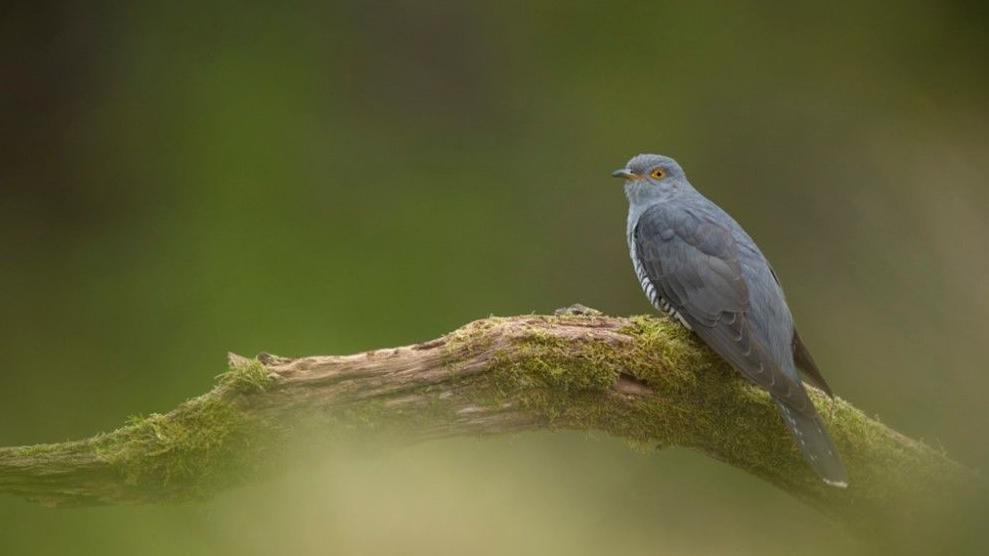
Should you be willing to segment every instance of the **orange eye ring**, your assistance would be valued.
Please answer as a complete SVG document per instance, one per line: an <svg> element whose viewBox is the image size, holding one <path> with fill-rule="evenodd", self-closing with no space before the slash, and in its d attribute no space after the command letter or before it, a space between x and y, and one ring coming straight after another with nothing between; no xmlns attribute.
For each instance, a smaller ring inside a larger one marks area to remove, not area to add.
<svg viewBox="0 0 989 556"><path fill-rule="evenodd" d="M650 172L650 176L654 179L661 179L665 177L665 173L662 168L655 168Z"/></svg>

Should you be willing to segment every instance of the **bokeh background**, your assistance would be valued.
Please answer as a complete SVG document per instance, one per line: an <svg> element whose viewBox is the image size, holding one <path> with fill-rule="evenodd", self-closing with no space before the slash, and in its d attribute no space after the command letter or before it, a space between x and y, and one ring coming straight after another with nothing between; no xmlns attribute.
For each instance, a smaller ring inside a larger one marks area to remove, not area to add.
<svg viewBox="0 0 989 556"><path fill-rule="evenodd" d="M578 301L616 315L650 312L630 269L624 240L625 199L609 172L640 151L662 152L680 160L695 185L737 217L756 238L781 275L803 334L837 393L903 432L924 439L976 469L989 465L986 342L989 337L989 137L988 17L982 2L858 2L820 7L738 2L404 2L12 2L0 8L0 446L71 439L114 428L130 415L167 410L210 387L228 352L342 353L427 340L481 316L544 312ZM0 497L1 554L505 554L795 554L868 553L822 516L755 479L687 450L640 454L615 440L582 434L548 433L484 440L463 439L389 450L340 450L280 477L199 504L53 511Z"/></svg>

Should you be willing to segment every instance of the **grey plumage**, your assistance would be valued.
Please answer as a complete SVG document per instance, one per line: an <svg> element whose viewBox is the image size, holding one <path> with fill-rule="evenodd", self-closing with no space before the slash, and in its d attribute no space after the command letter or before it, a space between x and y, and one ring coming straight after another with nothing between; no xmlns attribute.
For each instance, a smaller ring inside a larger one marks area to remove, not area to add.
<svg viewBox="0 0 989 556"><path fill-rule="evenodd" d="M625 178L625 191L629 201L627 238L634 269L645 294L656 308L673 316L698 334L712 349L754 383L769 390L807 463L830 485L847 486L847 476L837 452L801 382L798 366L830 395L830 390L796 330L779 281L756 244L734 219L692 187L678 164L673 159L658 155L638 155L612 175Z"/></svg>

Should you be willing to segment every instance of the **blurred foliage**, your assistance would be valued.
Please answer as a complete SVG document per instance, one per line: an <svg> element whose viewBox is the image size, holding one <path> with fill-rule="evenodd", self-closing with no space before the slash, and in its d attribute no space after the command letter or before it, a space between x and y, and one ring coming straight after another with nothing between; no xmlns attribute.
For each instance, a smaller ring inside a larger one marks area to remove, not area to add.
<svg viewBox="0 0 989 556"><path fill-rule="evenodd" d="M782 277L804 336L838 394L911 436L923 438L978 469L989 463L984 339L989 336L989 220L986 8L978 2L858 2L835 6L700 2L389 2L375 0L333 3L15 2L0 7L0 297L1 301L0 446L59 440L113 428L131 415L164 410L209 387L227 352L340 353L423 340L484 315L543 312L578 301L617 315L649 311L631 273L624 241L625 199L608 172L639 151L661 152L679 158L696 186L736 216L760 243ZM674 450L643 457L616 443L563 434L441 443L359 457L344 452L276 482L238 491L205 505L50 512L7 498L0 500L0 553L196 554L339 553L696 553L766 554L868 552L813 512L753 479L694 454Z"/></svg>

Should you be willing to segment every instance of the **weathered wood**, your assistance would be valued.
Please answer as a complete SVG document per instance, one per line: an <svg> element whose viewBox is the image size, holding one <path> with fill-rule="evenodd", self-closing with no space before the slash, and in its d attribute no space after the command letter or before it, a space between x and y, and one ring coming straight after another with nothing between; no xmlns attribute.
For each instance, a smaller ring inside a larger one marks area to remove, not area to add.
<svg viewBox="0 0 989 556"><path fill-rule="evenodd" d="M614 318L583 310L575 314L483 319L430 342L351 355L287 358L263 354L253 360L231 355L229 368L212 391L167 413L138 419L113 432L74 442L0 449L0 491L54 506L151 502L199 498L256 476L287 438L317 429L319 438L398 432L405 439L423 440L458 435L486 435L537 429L601 430L642 444L690 447L760 477L837 519L859 529L901 531L942 512L962 493L984 488L981 479L937 450L899 434L839 399L831 400L816 390L811 393L848 467L851 487L844 490L826 486L804 465L767 395L741 378L675 322L648 317Z"/></svg>

